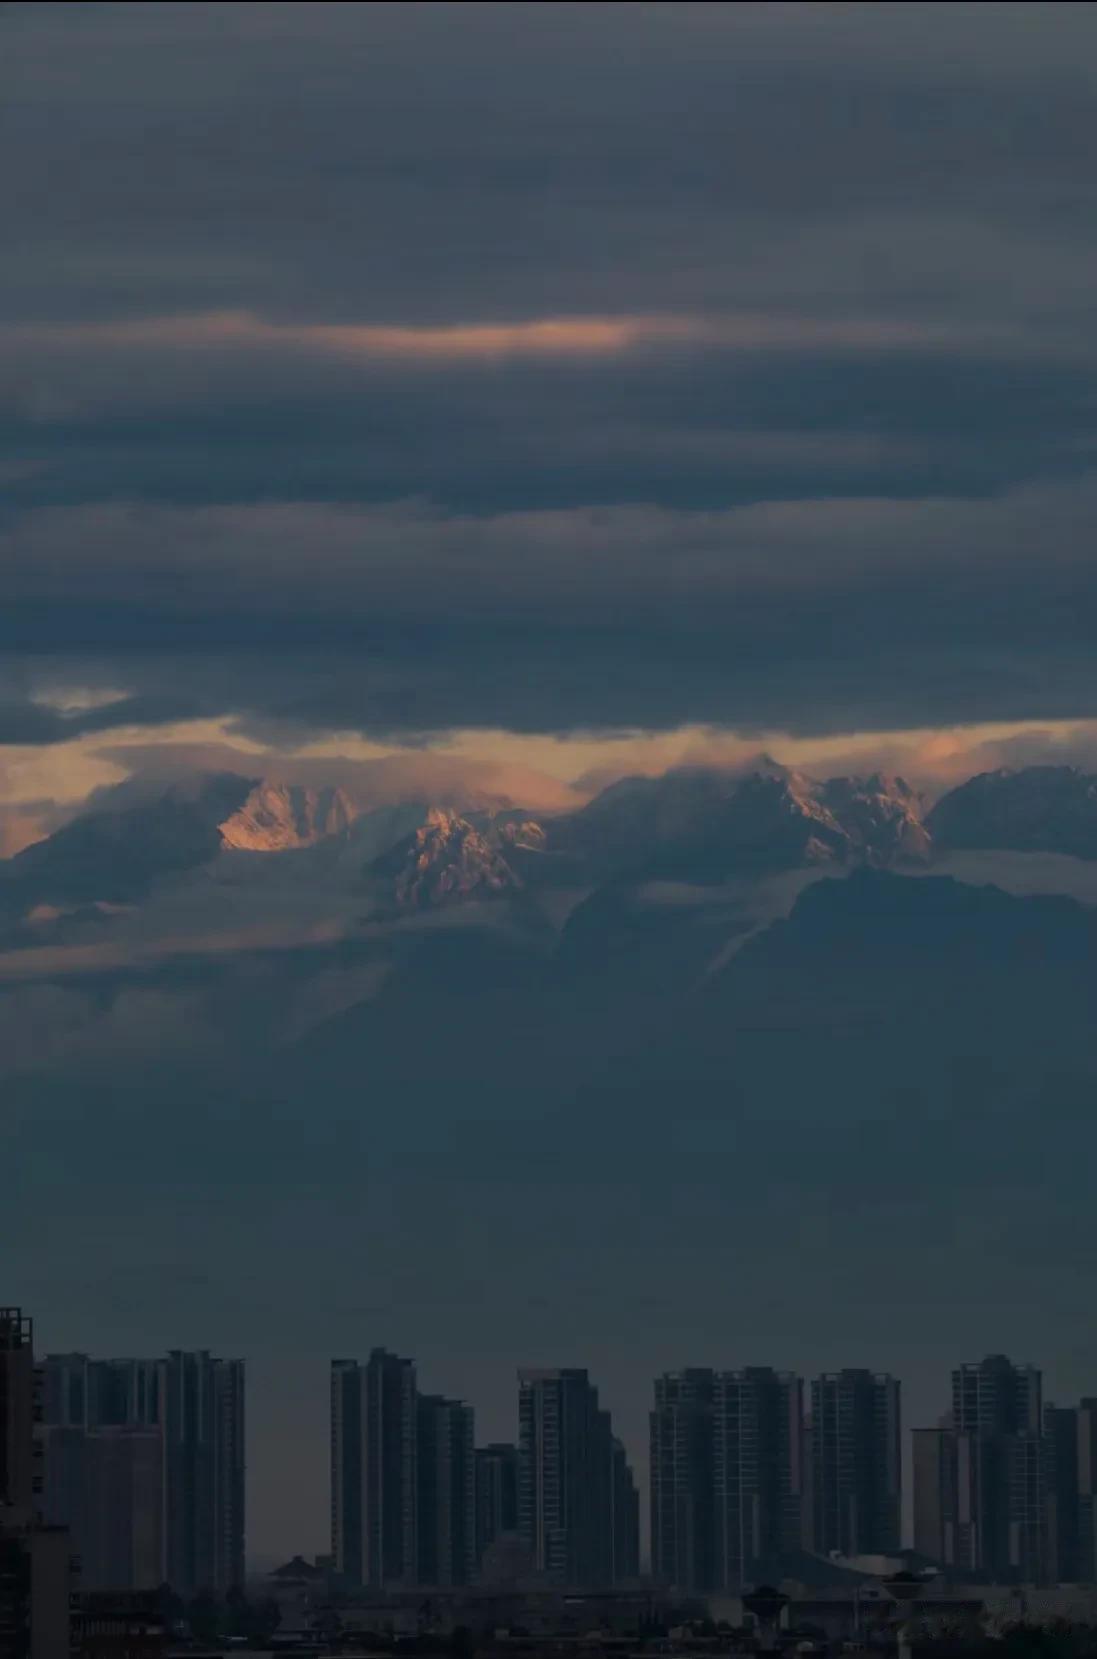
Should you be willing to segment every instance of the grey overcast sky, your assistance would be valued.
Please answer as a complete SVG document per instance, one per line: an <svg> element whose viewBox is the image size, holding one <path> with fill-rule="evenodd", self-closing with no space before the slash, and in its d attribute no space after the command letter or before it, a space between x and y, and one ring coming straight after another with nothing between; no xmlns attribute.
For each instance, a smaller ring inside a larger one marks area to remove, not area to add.
<svg viewBox="0 0 1097 1659"><path fill-rule="evenodd" d="M503 777L533 806L686 756L900 757L930 783L1003 758L1097 758L1097 7L1091 4L261 4L2 4L0 29L0 853L45 835L103 785L233 763L373 768L368 777ZM7 1212L5 1257L50 1346L109 1351L190 1343L246 1352L253 1368L253 1548L325 1547L325 1362L383 1341L420 1355L428 1384L476 1398L486 1434L510 1431L515 1363L589 1360L641 1457L648 1374L677 1363L891 1364L912 1382L912 1417L936 1414L949 1361L1019 1339L1065 1389L1097 1391L1097 1351L1084 1329L1096 1240L1080 1190L1043 1209L1036 1238L1016 1218L1083 1110L1067 1088L1039 1146L1017 1124L989 1156L977 1112L1013 1088L974 1039L900 1087L911 1052L841 1052L822 1081L810 1053L777 1082L752 1058L761 1097L838 1114L834 1134L715 1128L699 1107L666 1153L654 1098L641 1125L540 1127L519 1075L484 1103L420 1083L405 1092L360 1057L278 1103L259 1064L274 983L299 972L287 951L276 966L255 956L228 989L208 962L129 980L5 982L0 1040L35 1062L5 1094L22 1180ZM981 1205L928 1149L954 1101L970 1108L955 1156L984 1183ZM567 1132L579 1161L562 1170L557 1135Z"/></svg>
<svg viewBox="0 0 1097 1659"><path fill-rule="evenodd" d="M0 267L1 735L29 746L104 728L231 717L269 733L356 730L385 738L505 725L524 733L690 725L813 733L1092 717L1097 329L1094 322L1097 11L1090 5L349 5L56 5L1 8L5 256ZM58 719L41 694L58 683L123 693L112 707Z"/></svg>

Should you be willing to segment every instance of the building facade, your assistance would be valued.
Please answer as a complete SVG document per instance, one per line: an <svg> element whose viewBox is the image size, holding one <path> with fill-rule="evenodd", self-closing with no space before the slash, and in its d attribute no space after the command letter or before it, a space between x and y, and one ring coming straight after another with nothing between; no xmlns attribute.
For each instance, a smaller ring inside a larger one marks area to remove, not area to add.
<svg viewBox="0 0 1097 1659"><path fill-rule="evenodd" d="M0 1651L24 1659L71 1659L70 1598L72 1541L66 1529L44 1524L41 1512L43 1492L41 1417L43 1379L35 1363L32 1319L17 1307L0 1308Z"/></svg>
<svg viewBox="0 0 1097 1659"><path fill-rule="evenodd" d="M625 1447L619 1439L613 1437L611 1443L611 1515L610 1520L612 1540L611 1561L611 1584L624 1586L639 1578L640 1570L640 1504L639 1493Z"/></svg>
<svg viewBox="0 0 1097 1659"><path fill-rule="evenodd" d="M80 1354L48 1355L43 1367L46 1462L46 1512L49 1519L70 1529L84 1565L83 1587L96 1591L141 1591L166 1583L185 1596L205 1589L219 1594L243 1584L245 1536L245 1381L243 1361L217 1359L207 1352L174 1352L163 1359L95 1360Z"/></svg>
<svg viewBox="0 0 1097 1659"><path fill-rule="evenodd" d="M159 1365L159 1405L163 1450L165 1580L182 1595L205 1589L221 1592L242 1585L244 1577L245 1429L245 1381L243 1360L219 1360L206 1351L191 1352L173 1351Z"/></svg>
<svg viewBox="0 0 1097 1659"><path fill-rule="evenodd" d="M952 1373L952 1428L957 1436L962 1478L959 1494L967 1509L969 1519L956 1522L956 1564L976 1575L1003 1582L1016 1578L1031 1580L1044 1576L1032 1522L1032 1483L1045 1480L1037 1445L1042 1435L1042 1376L1034 1366L1015 1366L1005 1355L991 1355L979 1362L963 1364Z"/></svg>
<svg viewBox="0 0 1097 1659"><path fill-rule="evenodd" d="M1003 1355L991 1355L982 1361L958 1366L952 1374L952 1410L936 1428L914 1431L914 1547L957 1575L986 1581L1039 1583L1076 1568L1080 1551L1079 1430L1076 1412L1042 1411L1042 1378L1036 1367L1016 1367Z"/></svg>
<svg viewBox="0 0 1097 1659"><path fill-rule="evenodd" d="M530 1370L519 1372L519 1449L518 1526L534 1571L562 1584L602 1588L613 1583L615 1571L614 1514L615 1497L627 1509L624 1481L617 1458L609 1413L599 1408L598 1393L583 1369ZM622 1524L621 1561L630 1554Z"/></svg>
<svg viewBox="0 0 1097 1659"><path fill-rule="evenodd" d="M332 1554L336 1570L351 1584L378 1588L414 1584L418 1578L418 1392L414 1363L378 1347L364 1364L351 1360L333 1360L331 1368L331 1498Z"/></svg>
<svg viewBox="0 0 1097 1659"><path fill-rule="evenodd" d="M0 1503L18 1516L29 1521L38 1506L42 1488L40 1445L35 1432L36 1417L39 1413L39 1384L34 1361L32 1320L19 1307L2 1307L0 1311Z"/></svg>
<svg viewBox="0 0 1097 1659"><path fill-rule="evenodd" d="M1059 1583L1097 1584L1097 1400L1089 1396L1070 1409L1047 1405L1043 1416L1047 1473L1047 1522L1044 1564L1047 1578Z"/></svg>
<svg viewBox="0 0 1097 1659"><path fill-rule="evenodd" d="M1077 1499L1077 1559L1078 1581L1088 1583L1097 1583L1097 1398L1087 1397L1081 1400L1076 1415Z"/></svg>
<svg viewBox="0 0 1097 1659"><path fill-rule="evenodd" d="M417 1496L418 1583L443 1587L467 1585L474 1579L477 1560L474 1410L466 1404L439 1396L418 1396Z"/></svg>
<svg viewBox="0 0 1097 1659"><path fill-rule="evenodd" d="M704 1593L716 1585L714 1546L714 1428L715 1372L709 1368L692 1368L663 1374L654 1384L654 1406L650 1418L650 1525L652 1573L659 1582L684 1591Z"/></svg>
<svg viewBox="0 0 1097 1659"><path fill-rule="evenodd" d="M812 1535L814 1549L820 1554L863 1555L868 1554L895 1555L901 1544L901 1439L900 1386L897 1378L860 1369L849 1369L816 1377L811 1385Z"/></svg>
<svg viewBox="0 0 1097 1659"><path fill-rule="evenodd" d="M799 1377L763 1366L716 1375L714 1395L713 1469L714 1563L716 1587L733 1590L765 1578L780 1577L781 1559L801 1549L802 1536L803 1476L803 1385Z"/></svg>
<svg viewBox="0 0 1097 1659"><path fill-rule="evenodd" d="M475 1450L476 1514L476 1557L478 1569L483 1561L485 1553L498 1538L517 1533L518 1523L518 1448L513 1443L494 1443Z"/></svg>

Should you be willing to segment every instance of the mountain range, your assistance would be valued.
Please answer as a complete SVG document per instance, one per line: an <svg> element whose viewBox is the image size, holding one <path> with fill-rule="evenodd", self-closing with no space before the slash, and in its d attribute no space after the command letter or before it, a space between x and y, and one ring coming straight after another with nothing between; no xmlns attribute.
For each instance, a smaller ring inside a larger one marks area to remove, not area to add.
<svg viewBox="0 0 1097 1659"><path fill-rule="evenodd" d="M975 1149L982 1112L1014 1105L1026 1123L1048 1108L1072 1114L1097 1080L1090 989L1097 977L1097 800L1094 779L1062 767L980 775L928 805L903 781L875 775L814 780L765 760L739 774L695 767L616 783L573 811L549 817L455 801L368 806L335 789L217 774L135 796L128 785L0 867L0 1067L7 1077L37 1078L53 1067L60 1101L100 1088L141 1118L150 1084L331 1148L375 1132L444 1167L451 1128L427 1146L417 1125L452 1125L464 1137L459 1156L521 1183L532 1158L532 1123L582 1118L582 1139L604 1166L625 1148L658 1142L657 1166L709 1134L710 1121L737 1137L737 1157L788 1118L807 1125L797 1157L856 1157L857 1125L921 1121L948 1099ZM554 1135L533 1137L543 1169Z"/></svg>
<svg viewBox="0 0 1097 1659"><path fill-rule="evenodd" d="M954 853L972 851L1050 854L1097 861L1097 779L1067 766L982 773L948 792L930 808L902 778L876 775L815 780L765 759L738 772L682 767L658 777L624 777L569 814L541 817L522 810L460 812L456 803L411 802L372 809L355 803L338 787L317 788L225 773L195 777L141 800L104 801L9 860L0 861L0 913L12 923L43 909L141 905L161 890L202 873L220 881L260 880L267 888L287 879L328 889L338 879L358 908L417 912L553 888L592 889L611 883L677 882L703 886L771 877L781 872L872 867L911 870L933 866Z"/></svg>

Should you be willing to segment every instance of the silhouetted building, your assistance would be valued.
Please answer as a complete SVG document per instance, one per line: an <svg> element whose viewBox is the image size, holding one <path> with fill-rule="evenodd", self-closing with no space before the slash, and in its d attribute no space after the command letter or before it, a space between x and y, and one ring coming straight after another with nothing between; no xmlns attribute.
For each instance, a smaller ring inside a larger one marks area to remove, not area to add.
<svg viewBox="0 0 1097 1659"><path fill-rule="evenodd" d="M165 1579L163 1540L163 1440L158 1427L120 1425L107 1427L53 1426L46 1427L45 1513L47 1520L70 1529L73 1549L81 1562L80 1587L90 1592L130 1592L155 1590Z"/></svg>
<svg viewBox="0 0 1097 1659"><path fill-rule="evenodd" d="M0 1654L5 1659L71 1659L70 1599L71 1595L70 1542L67 1531L29 1523L17 1526L6 1521L0 1524Z"/></svg>
<svg viewBox="0 0 1097 1659"><path fill-rule="evenodd" d="M614 1459L612 1431L608 1412L599 1409L598 1396L584 1369L522 1370L519 1374L519 1534L529 1553L534 1570L567 1585L602 1586L611 1584L615 1570L613 1526Z"/></svg>
<svg viewBox="0 0 1097 1659"><path fill-rule="evenodd" d="M83 1429L96 1419L89 1410L90 1374L94 1363L85 1353L49 1354L42 1363L42 1385L44 1421L54 1427L71 1427Z"/></svg>
<svg viewBox="0 0 1097 1659"><path fill-rule="evenodd" d="M639 1494L623 1442L614 1437L611 1444L611 1523L612 1543L611 1562L612 1584L617 1585L627 1584L640 1576L640 1517Z"/></svg>
<svg viewBox="0 0 1097 1659"><path fill-rule="evenodd" d="M333 1360L331 1370L331 1454L332 1552L336 1571L352 1583L379 1588L415 1583L418 1575L417 1528L417 1461L418 1421L415 1364L378 1347L364 1365L352 1360Z"/></svg>
<svg viewBox="0 0 1097 1659"><path fill-rule="evenodd" d="M1029 1460L1012 1445L1018 1436L1040 1437L1042 1429L1041 1374L1034 1366L1015 1367L1004 1355L992 1355L980 1362L964 1364L952 1373L952 1427L959 1436L968 1436L967 1454L962 1461L964 1481L960 1488L961 1500L970 1489L969 1521L957 1524L957 1566L1003 1582L1013 1577L1036 1577L1021 1545L1022 1516L1017 1512L1024 1483L1018 1481L1018 1472Z"/></svg>
<svg viewBox="0 0 1097 1659"><path fill-rule="evenodd" d="M665 1373L654 1381L654 1408L650 1417L650 1493L652 1573L658 1581L685 1591L704 1592L714 1587L714 1454L713 1450L715 1374L710 1368L693 1368Z"/></svg>
<svg viewBox="0 0 1097 1659"><path fill-rule="evenodd" d="M499 1537L517 1532L518 1476L518 1451L516 1445L509 1443L495 1443L475 1450L476 1512L476 1559L479 1566L487 1549Z"/></svg>
<svg viewBox="0 0 1097 1659"><path fill-rule="evenodd" d="M189 1352L172 1351L159 1365L159 1405L163 1443L164 1539L165 1581L184 1596L204 1588L220 1593L243 1584L245 1523L245 1380L243 1360L218 1360L205 1351Z"/></svg>
<svg viewBox="0 0 1097 1659"><path fill-rule="evenodd" d="M43 1368L47 1452L46 1511L51 1520L69 1527L83 1563L83 1585L90 1591L140 1591L166 1582L184 1596L204 1589L222 1593L243 1583L245 1522L245 1387L243 1362L217 1359L206 1352L175 1352L162 1359L95 1360L81 1354L48 1355Z"/></svg>
<svg viewBox="0 0 1097 1659"><path fill-rule="evenodd" d="M93 1359L83 1353L49 1354L43 1364L44 1421L56 1427L154 1426L160 1423L161 1361L154 1359Z"/></svg>
<svg viewBox="0 0 1097 1659"><path fill-rule="evenodd" d="M955 1566L955 1529L958 1519L968 1519L960 1492L965 1486L959 1438L946 1426L912 1430L913 1544L915 1552L942 1566Z"/></svg>
<svg viewBox="0 0 1097 1659"><path fill-rule="evenodd" d="M811 1428L813 1523L813 1549L822 1554L893 1554L900 1548L901 1464L900 1387L897 1379L856 1368L817 1377L811 1384Z"/></svg>
<svg viewBox="0 0 1097 1659"><path fill-rule="evenodd" d="M1082 1398L1077 1411L1078 1552L1079 1580L1086 1583L1097 1583L1097 1398Z"/></svg>
<svg viewBox="0 0 1097 1659"><path fill-rule="evenodd" d="M40 1404L33 1349L33 1321L18 1307L0 1307L0 1504L14 1513L12 1518L30 1521L38 1505L42 1483L39 1446L35 1430Z"/></svg>
<svg viewBox="0 0 1097 1659"><path fill-rule="evenodd" d="M714 1559L715 1583L719 1588L736 1589L774 1571L781 1559L801 1548L803 1485L803 1390L801 1378L762 1367L716 1374L713 1417Z"/></svg>
<svg viewBox="0 0 1097 1659"><path fill-rule="evenodd" d="M1042 1432L1021 1433L1007 1439L1005 1456L1008 1529L1009 1575L1023 1583L1043 1583L1055 1576L1049 1528L1053 1473L1052 1442Z"/></svg>
<svg viewBox="0 0 1097 1659"><path fill-rule="evenodd" d="M89 1383L89 1421L97 1426L156 1426L162 1422L161 1400L164 1383L163 1360L134 1358L93 1362Z"/></svg>
<svg viewBox="0 0 1097 1659"><path fill-rule="evenodd" d="M1075 1408L1060 1408L1050 1405L1043 1412L1049 1471L1047 1559L1048 1576L1062 1583L1097 1583L1097 1531L1095 1509L1097 1502L1097 1399L1085 1398Z"/></svg>
<svg viewBox="0 0 1097 1659"><path fill-rule="evenodd" d="M1060 1547L1072 1560L1077 1550L1078 1498L1071 1490L1069 1446L1075 1426L1055 1413L1044 1426L1041 1404L1041 1374L1033 1367L1015 1367L1005 1356L997 1355L956 1368L952 1376L952 1413L935 1429L917 1430L914 1436L914 1547L958 1575L1000 1581L1040 1582L1055 1573ZM1061 1528L1057 1485L1066 1478Z"/></svg>
<svg viewBox="0 0 1097 1659"><path fill-rule="evenodd" d="M418 1582L432 1586L465 1585L473 1580L476 1562L476 1501L473 1409L463 1403L438 1396L418 1396L417 1494Z"/></svg>
<svg viewBox="0 0 1097 1659"><path fill-rule="evenodd" d="M9 1659L70 1659L70 1539L67 1531L41 1524L42 1476L40 1458L41 1379L34 1362L32 1320L18 1307L0 1308L0 1654Z"/></svg>
<svg viewBox="0 0 1097 1659"><path fill-rule="evenodd" d="M50 1522L67 1527L81 1564L81 1587L91 1592L151 1590L165 1581L168 1566L164 1554L164 1462L160 1410L160 1362L153 1360L93 1360L83 1353L48 1355L42 1366L45 1430L45 1515Z"/></svg>

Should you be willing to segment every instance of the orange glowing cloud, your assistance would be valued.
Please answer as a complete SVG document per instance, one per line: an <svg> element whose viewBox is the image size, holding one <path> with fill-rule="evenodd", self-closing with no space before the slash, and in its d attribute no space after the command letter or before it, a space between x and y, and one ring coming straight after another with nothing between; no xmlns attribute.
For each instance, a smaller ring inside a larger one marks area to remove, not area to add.
<svg viewBox="0 0 1097 1659"><path fill-rule="evenodd" d="M512 359L576 359L615 356L643 348L680 345L717 347L730 350L907 347L930 342L925 326L867 318L821 318L782 313L580 315L434 325L371 323L335 325L269 321L246 311L152 317L93 324L68 324L5 330L2 336L13 350L20 346L67 351L280 351L404 363L488 362Z"/></svg>

